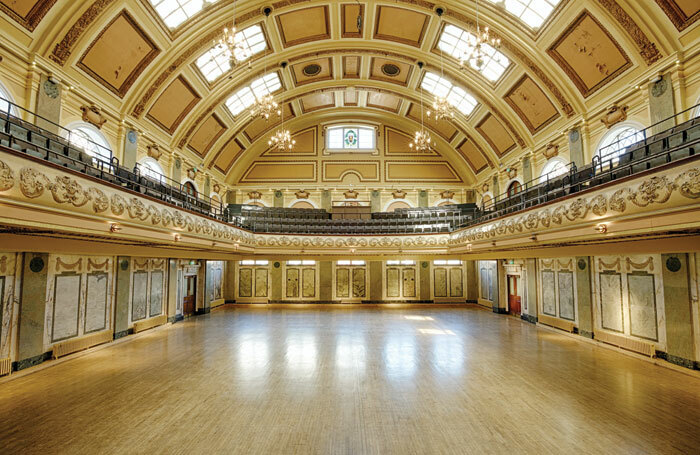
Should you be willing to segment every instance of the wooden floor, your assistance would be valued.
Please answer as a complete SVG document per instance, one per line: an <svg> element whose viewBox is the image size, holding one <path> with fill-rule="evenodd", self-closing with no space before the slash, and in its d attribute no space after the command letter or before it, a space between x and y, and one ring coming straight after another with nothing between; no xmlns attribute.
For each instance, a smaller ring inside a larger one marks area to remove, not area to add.
<svg viewBox="0 0 700 455"><path fill-rule="evenodd" d="M700 380L516 320L476 309L328 310L236 309L228 306L209 314L86 355L0 385L0 453L84 454L117 453L368 454L601 453L700 453Z"/></svg>

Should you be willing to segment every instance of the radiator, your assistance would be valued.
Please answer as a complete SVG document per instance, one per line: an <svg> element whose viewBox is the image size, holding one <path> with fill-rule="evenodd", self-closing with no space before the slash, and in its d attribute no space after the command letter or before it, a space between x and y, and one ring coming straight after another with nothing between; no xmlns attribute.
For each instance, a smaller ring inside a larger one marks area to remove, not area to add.
<svg viewBox="0 0 700 455"><path fill-rule="evenodd" d="M11 362L10 358L2 358L4 359L0 359L0 376L6 375L10 373L11 371Z"/></svg>
<svg viewBox="0 0 700 455"><path fill-rule="evenodd" d="M134 322L133 329L134 333L136 333L144 331L164 324L167 322L167 315L163 315L155 317L142 321Z"/></svg>
<svg viewBox="0 0 700 455"><path fill-rule="evenodd" d="M111 330L107 330L79 338L58 343L53 346L53 358L57 359L57 358L76 352L87 349L91 347L111 341L113 338L113 334Z"/></svg>
<svg viewBox="0 0 700 455"><path fill-rule="evenodd" d="M573 321L567 321L557 318L540 314L538 317L538 322L553 327L566 331L573 334L575 325Z"/></svg>
<svg viewBox="0 0 700 455"><path fill-rule="evenodd" d="M601 332L594 332L594 339L609 344L628 350L640 353L654 358L656 353L655 345L652 343L632 339L622 336L600 331Z"/></svg>

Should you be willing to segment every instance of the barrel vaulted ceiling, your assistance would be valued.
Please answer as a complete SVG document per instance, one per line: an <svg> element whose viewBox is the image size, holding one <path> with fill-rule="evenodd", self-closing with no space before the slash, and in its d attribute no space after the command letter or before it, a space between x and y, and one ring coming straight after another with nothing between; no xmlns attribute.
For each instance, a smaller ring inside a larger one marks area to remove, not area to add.
<svg viewBox="0 0 700 455"><path fill-rule="evenodd" d="M184 8L173 11L159 0L0 0L4 21L12 26L16 52L36 57L68 79L82 93L129 125L135 125L172 150L202 164L230 182L241 181L257 159L302 160L309 147L310 129L336 122L356 121L379 125L382 140L388 143L390 131L397 151L420 124L421 86L427 105L434 99L428 88L442 84L460 96L460 109L453 121L425 122L437 142L437 162L444 162L465 185L475 181L478 175L557 139L565 129L610 104L610 99L644 76L650 66L661 59L673 59L683 48L682 37L700 15L700 2L689 0L539 0L479 1L480 23L501 39L502 59L480 71L468 65L462 69L450 49L459 39L459 33L473 33L477 26L475 1L373 0L318 1L314 0L251 1L209 0L200 11L202 0L177 0ZM301 139L298 155L271 158L266 139L279 122L254 120L233 96L252 84L260 84L263 76L284 109L287 127ZM223 28L232 25L234 10L237 29L261 32L251 38L260 51L230 72L206 55ZM267 7L272 10L268 18L262 11Z"/></svg>

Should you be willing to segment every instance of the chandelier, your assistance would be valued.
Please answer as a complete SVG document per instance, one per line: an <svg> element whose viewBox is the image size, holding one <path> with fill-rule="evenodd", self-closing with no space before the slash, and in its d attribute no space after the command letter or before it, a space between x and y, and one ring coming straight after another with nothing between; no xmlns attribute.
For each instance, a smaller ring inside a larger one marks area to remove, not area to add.
<svg viewBox="0 0 700 455"><path fill-rule="evenodd" d="M274 98L270 93L259 98L256 102L251 108L250 112L252 117L254 118L258 117L267 120L274 115L280 116L282 112Z"/></svg>
<svg viewBox="0 0 700 455"><path fill-rule="evenodd" d="M433 103L433 111L428 110L427 113L428 118L434 118L435 121L446 120L452 120L455 116L452 106L446 97L442 97L437 95ZM444 79L444 64L442 47L440 47L441 78ZM441 19L442 14L441 9L438 13Z"/></svg>
<svg viewBox="0 0 700 455"><path fill-rule="evenodd" d="M415 132L413 141L409 143L409 148L418 152L429 152L432 148L432 140L429 133L424 129L423 108L423 89L421 84L421 130ZM421 67L423 66L419 65Z"/></svg>
<svg viewBox="0 0 700 455"><path fill-rule="evenodd" d="M281 129L276 132L268 141L268 145L272 148L280 152L291 152L296 142L292 137L290 131L284 128L284 114L283 110L279 110L282 118Z"/></svg>
<svg viewBox="0 0 700 455"><path fill-rule="evenodd" d="M229 55L229 62L231 69L235 68L239 63L249 59L252 55L252 50L246 44L242 36L237 36L237 30L235 26L234 25L231 29L225 27L222 35L215 44L221 48L225 48Z"/></svg>
<svg viewBox="0 0 700 455"><path fill-rule="evenodd" d="M500 48L501 42L501 38L491 38L488 25L482 31L479 24L479 2L476 0L476 36L470 37L466 48L460 58L460 63L463 69L468 63L472 61L477 70L482 71L486 58L490 56L485 50L485 46L489 46L495 49Z"/></svg>

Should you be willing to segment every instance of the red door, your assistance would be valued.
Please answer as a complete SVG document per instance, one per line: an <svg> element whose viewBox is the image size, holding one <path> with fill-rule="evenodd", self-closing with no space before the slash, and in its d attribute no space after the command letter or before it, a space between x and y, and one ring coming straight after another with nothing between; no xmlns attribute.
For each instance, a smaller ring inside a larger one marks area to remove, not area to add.
<svg viewBox="0 0 700 455"><path fill-rule="evenodd" d="M521 314L521 297L519 294L519 285L520 277L513 275L508 275L508 294L509 310L510 314L519 315Z"/></svg>
<svg viewBox="0 0 700 455"><path fill-rule="evenodd" d="M195 310L196 282L196 276L186 276L186 290L185 295L183 299L183 316L189 316L195 314Z"/></svg>

